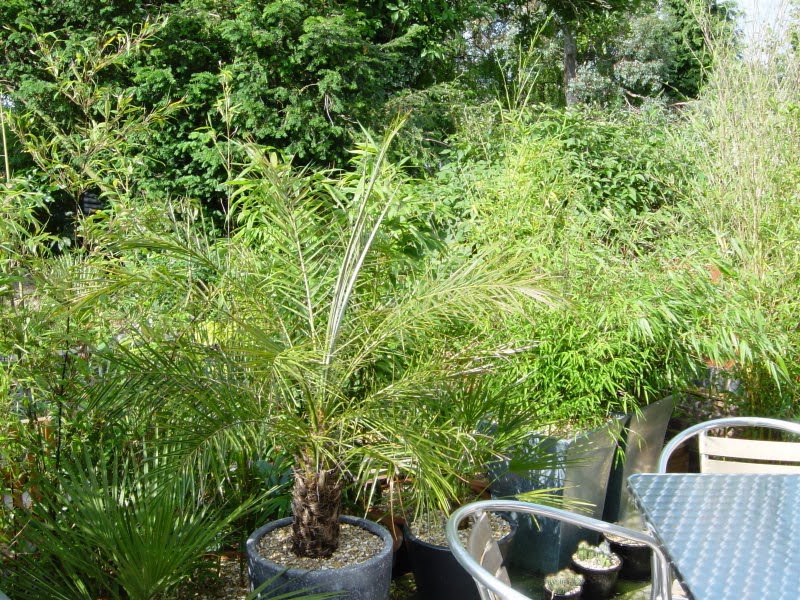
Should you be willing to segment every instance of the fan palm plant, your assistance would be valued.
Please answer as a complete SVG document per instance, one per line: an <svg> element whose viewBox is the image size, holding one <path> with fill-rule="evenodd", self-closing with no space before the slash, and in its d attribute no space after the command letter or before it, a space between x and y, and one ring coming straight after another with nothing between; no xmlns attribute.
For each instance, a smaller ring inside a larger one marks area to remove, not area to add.
<svg viewBox="0 0 800 600"><path fill-rule="evenodd" d="M386 162L386 153L396 128L379 144L369 141L356 151L354 172L337 178L300 173L258 148L246 147L251 162L233 185L226 237L212 241L186 222L186 211L162 232L139 230L135 236L95 242L103 251L103 278L78 304L136 294L136 308L161 306L170 335L155 334L155 316L114 350L115 371L122 377L95 401L108 410L130 411L135 405L169 434L172 453L180 468L193 470L213 490L222 490L233 475L233 456L257 457L273 447L293 457L293 551L300 556L325 557L337 549L343 486L364 492L378 475L409 477L419 503L445 505L455 493L456 476L468 463L501 453L528 418L473 382L519 350L516 345L488 350L477 337L478 323L500 326L503 314L547 298L513 259L484 254L435 259L421 266L396 249L382 225L404 211L396 169Z"/></svg>
<svg viewBox="0 0 800 600"><path fill-rule="evenodd" d="M18 556L9 583L18 597L43 597L73 600L104 597L146 600L163 597L204 564L204 553L247 506L241 505L226 515L196 502L187 481L179 477L145 477L140 468L128 461L124 466L120 460L90 455L88 451L65 464L57 485L44 480L41 499L33 508L34 517L27 522L25 540L37 552Z"/></svg>

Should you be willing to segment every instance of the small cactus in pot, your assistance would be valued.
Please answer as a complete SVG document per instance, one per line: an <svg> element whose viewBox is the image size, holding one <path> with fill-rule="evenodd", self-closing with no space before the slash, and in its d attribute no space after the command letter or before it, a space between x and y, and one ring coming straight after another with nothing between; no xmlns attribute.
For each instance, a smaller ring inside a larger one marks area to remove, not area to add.
<svg viewBox="0 0 800 600"><path fill-rule="evenodd" d="M576 599L581 597L582 588L584 581L584 576L569 569L564 569L556 573L548 575L544 578L545 598L548 600L557 600Z"/></svg>
<svg viewBox="0 0 800 600"><path fill-rule="evenodd" d="M599 545L592 545L582 540L572 558L574 569L585 577L584 591L590 596L597 598L608 598L613 592L619 571L622 565L621 557L611 551L608 542L604 542Z"/></svg>

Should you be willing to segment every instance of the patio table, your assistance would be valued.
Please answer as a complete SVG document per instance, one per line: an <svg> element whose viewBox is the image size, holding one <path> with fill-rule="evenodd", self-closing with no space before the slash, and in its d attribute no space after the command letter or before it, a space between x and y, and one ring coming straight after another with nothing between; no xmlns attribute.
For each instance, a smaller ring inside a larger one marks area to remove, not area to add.
<svg viewBox="0 0 800 600"><path fill-rule="evenodd" d="M694 600L717 600L800 599L800 475L760 474L633 474L627 481L633 497L655 537L663 548L679 580Z"/></svg>

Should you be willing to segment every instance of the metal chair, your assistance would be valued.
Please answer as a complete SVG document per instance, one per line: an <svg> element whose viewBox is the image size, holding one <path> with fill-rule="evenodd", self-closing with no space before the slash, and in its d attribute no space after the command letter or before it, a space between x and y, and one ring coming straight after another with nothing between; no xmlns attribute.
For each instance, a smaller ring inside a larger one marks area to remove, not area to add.
<svg viewBox="0 0 800 600"><path fill-rule="evenodd" d="M735 427L760 428L780 430L800 436L800 423L760 417L729 417L707 421L688 428L675 436L661 451L658 464L658 472L665 473L672 453L685 442L691 438L697 436L700 459L700 472L705 473L785 473L800 474L800 443L720 437L708 435L710 430Z"/></svg>
<svg viewBox="0 0 800 600"><path fill-rule="evenodd" d="M669 566L666 557L654 538L650 535L568 511L525 502L509 500L488 500L468 504L456 510L450 517L446 526L446 537L454 557L474 579L482 600L531 600L527 596L512 588L499 556L495 541L487 534L486 513L499 511L521 513L558 520L601 533L607 533L641 542L652 549L652 583L651 600L669 600ZM458 537L458 529L461 522L472 515L477 519L466 549Z"/></svg>

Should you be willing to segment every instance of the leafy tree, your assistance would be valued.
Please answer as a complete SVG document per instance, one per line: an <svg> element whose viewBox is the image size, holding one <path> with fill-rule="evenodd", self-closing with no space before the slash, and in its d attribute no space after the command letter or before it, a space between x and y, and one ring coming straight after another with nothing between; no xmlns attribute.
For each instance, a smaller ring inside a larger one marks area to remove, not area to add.
<svg viewBox="0 0 800 600"><path fill-rule="evenodd" d="M673 99L695 98L712 65L712 44L730 44L735 39L731 21L733 14L727 4L700 0L696 2L642 2L634 13L596 13L582 22L578 37L578 69L570 90L575 100L582 102L616 103L624 100L629 103L640 104L644 98L663 96Z"/></svg>
<svg viewBox="0 0 800 600"><path fill-rule="evenodd" d="M672 34L674 28L670 15L661 10L657 3L646 3L633 13L600 16L584 24L590 32L596 32L592 38L600 42L580 44L579 67L575 78L571 83L572 92L579 102L607 104L624 101L639 105L643 99L661 96L668 85L670 70L673 64L674 45Z"/></svg>
<svg viewBox="0 0 800 600"><path fill-rule="evenodd" d="M114 89L126 89L146 111L179 98L185 101L184 114L154 136L154 146L143 159L140 177L147 177L158 189L223 202L225 195L216 182L226 179L222 162L211 150L211 137L227 129L242 138L277 147L307 163L346 164L346 149L359 133L358 123L368 125L385 121L385 105L398 91L418 90L455 77L455 56L464 22L491 9L491 0L401 0L391 3L354 0L332 3L319 0L180 0L107 2L98 0L38 4L32 0L14 0L0 5L0 21L9 25L0 32L0 43L8 50L0 68L0 79L6 92L19 106L38 105L62 125L69 124L70 112L63 99L51 96L58 76L43 67L36 36L54 34L67 47L115 30L134 31L140 23L165 17L165 25L146 50L104 72L100 83ZM226 92L230 97L230 121L224 124L216 109ZM228 89L224 94L219 78L221 68L227 69Z"/></svg>
<svg viewBox="0 0 800 600"><path fill-rule="evenodd" d="M110 31L101 36L93 35L78 39L63 40L52 34L31 36L38 47L43 72L50 76L50 81L41 83L39 93L28 98L23 110L16 110L11 123L18 139L31 157L59 189L71 196L76 206L81 195L90 189L99 187L107 193L129 191L133 184L130 179L135 165L134 155L140 153L149 136L179 105L168 103L148 111L134 103L133 90L111 83L106 74L123 66L134 53L142 50L158 31L159 25L147 23L133 33Z"/></svg>
<svg viewBox="0 0 800 600"><path fill-rule="evenodd" d="M728 0L663 0L665 11L671 18L673 25L672 35L673 59L669 76L669 85L675 95L685 98L693 98L697 97L705 81L713 62L713 43L732 43L735 39L734 23L737 13L732 2Z"/></svg>
<svg viewBox="0 0 800 600"><path fill-rule="evenodd" d="M546 4L559 17L564 47L563 67L565 98L568 105L576 103L577 99L571 89L570 84L577 74L578 49L575 32L581 20L599 12L614 11L632 11L637 5L640 0L547 0Z"/></svg>
<svg viewBox="0 0 800 600"><path fill-rule="evenodd" d="M575 79L581 50L603 46L619 30L620 15L626 15L633 11L641 4L642 0L544 0L540 3L526 0L511 0L497 9L498 22L493 25L494 30L506 35L515 33L524 48L532 42L551 44L557 40L561 48L560 67L562 99L566 98L567 104L574 104L577 99L571 89L570 83ZM496 36L484 36L490 43ZM469 39L482 38L473 33ZM608 29L607 24L612 24L612 29Z"/></svg>

